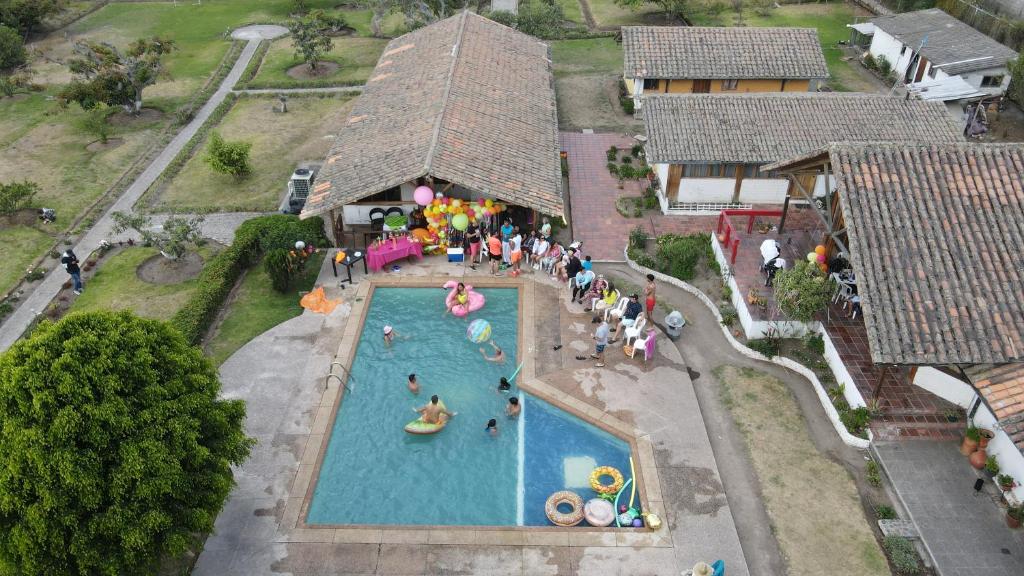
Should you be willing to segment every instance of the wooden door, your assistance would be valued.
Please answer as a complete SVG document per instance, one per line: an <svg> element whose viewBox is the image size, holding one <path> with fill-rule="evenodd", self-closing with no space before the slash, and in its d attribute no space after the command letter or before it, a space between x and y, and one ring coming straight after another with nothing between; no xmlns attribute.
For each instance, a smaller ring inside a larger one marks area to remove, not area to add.
<svg viewBox="0 0 1024 576"><path fill-rule="evenodd" d="M668 180L666 188L667 201L670 203L679 201L678 197L678 193L683 166L674 164L669 166L668 176Z"/></svg>
<svg viewBox="0 0 1024 576"><path fill-rule="evenodd" d="M709 93L711 86L711 81L708 79L704 79L702 80L693 80L693 84L692 93Z"/></svg>
<svg viewBox="0 0 1024 576"><path fill-rule="evenodd" d="M918 67L915 76L914 82L920 82L923 77L926 68L928 64L928 60L922 56L918 63Z"/></svg>

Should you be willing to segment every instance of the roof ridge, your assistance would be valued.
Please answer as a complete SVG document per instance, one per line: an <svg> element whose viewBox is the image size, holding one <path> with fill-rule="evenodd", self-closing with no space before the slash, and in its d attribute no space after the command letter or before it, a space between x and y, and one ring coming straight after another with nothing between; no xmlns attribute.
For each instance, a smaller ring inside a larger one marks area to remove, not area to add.
<svg viewBox="0 0 1024 576"><path fill-rule="evenodd" d="M439 140L441 130L447 110L456 67L461 53L462 42L467 20L468 9L464 9L460 15L461 19L452 50L452 61L447 77L444 91L440 103L440 111L434 126L424 165L425 174L430 174L433 161Z"/></svg>

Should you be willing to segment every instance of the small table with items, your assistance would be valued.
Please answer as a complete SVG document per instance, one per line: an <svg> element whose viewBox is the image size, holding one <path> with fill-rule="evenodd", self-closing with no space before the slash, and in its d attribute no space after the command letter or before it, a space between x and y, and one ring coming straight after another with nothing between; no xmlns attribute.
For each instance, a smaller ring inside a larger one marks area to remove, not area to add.
<svg viewBox="0 0 1024 576"><path fill-rule="evenodd" d="M352 284L351 268L357 262L362 261L364 265L364 274L368 274L367 266L367 262L365 254L359 251L350 251L344 248L339 250L331 259L332 269L335 277L338 277L338 264L345 266L347 274L347 279L341 282L347 281ZM339 260L338 256L344 254L344 258Z"/></svg>
<svg viewBox="0 0 1024 576"><path fill-rule="evenodd" d="M410 240L408 237L402 237L382 240L379 245L373 246L372 245L367 248L366 258L370 268L378 271L384 268L388 263L414 255L418 258L422 259L422 245L418 242Z"/></svg>

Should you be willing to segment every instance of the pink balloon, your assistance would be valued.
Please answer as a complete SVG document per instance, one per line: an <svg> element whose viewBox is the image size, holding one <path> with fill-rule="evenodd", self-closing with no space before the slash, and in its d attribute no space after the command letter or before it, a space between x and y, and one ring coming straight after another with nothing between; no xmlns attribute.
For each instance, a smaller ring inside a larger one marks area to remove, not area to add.
<svg viewBox="0 0 1024 576"><path fill-rule="evenodd" d="M817 258L817 262L821 263L825 263L826 259L826 258L824 254L818 254L816 260Z"/></svg>
<svg viewBox="0 0 1024 576"><path fill-rule="evenodd" d="M483 198L479 198L478 200L478 204L481 206L485 206L485 199Z"/></svg>
<svg viewBox="0 0 1024 576"><path fill-rule="evenodd" d="M417 204L421 206L426 206L430 204L433 198L433 192L428 186L419 186L414 191L414 199Z"/></svg>
<svg viewBox="0 0 1024 576"><path fill-rule="evenodd" d="M443 197L441 200L442 204L447 205L449 205L450 201L451 200L447 197Z"/></svg>
<svg viewBox="0 0 1024 576"><path fill-rule="evenodd" d="M469 208L466 211L467 216L468 216L471 218L475 217L475 212L473 209Z"/></svg>

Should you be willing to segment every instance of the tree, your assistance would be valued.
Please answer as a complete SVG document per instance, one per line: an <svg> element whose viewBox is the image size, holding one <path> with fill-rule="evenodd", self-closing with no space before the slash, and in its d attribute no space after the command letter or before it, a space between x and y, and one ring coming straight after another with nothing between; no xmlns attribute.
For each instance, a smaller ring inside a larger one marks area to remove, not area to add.
<svg viewBox="0 0 1024 576"><path fill-rule="evenodd" d="M77 102L85 109L91 109L101 104L112 106L121 106L128 112L137 113L142 109L142 90L156 82L163 73L162 57L174 49L173 41L155 37L149 40L139 39L132 43L124 53L110 44L94 42L77 42L75 48L76 57L68 61L70 71L75 75L75 79L63 89L59 95L63 100Z"/></svg>
<svg viewBox="0 0 1024 576"><path fill-rule="evenodd" d="M369 9L371 13L370 29L373 36L378 38L382 36L382 24L385 17L400 8L397 0L360 0L358 4L361 8Z"/></svg>
<svg viewBox="0 0 1024 576"><path fill-rule="evenodd" d="M9 215L14 213L30 202L38 191L38 184L30 181L25 181L21 182L14 182L7 184L0 184L0 215L4 216Z"/></svg>
<svg viewBox="0 0 1024 576"><path fill-rule="evenodd" d="M405 16L407 26L412 29L444 19L452 15L468 6L468 0L398 0L400 9Z"/></svg>
<svg viewBox="0 0 1024 576"><path fill-rule="evenodd" d="M135 230L142 238L144 243L157 247L166 258L174 260L186 254L190 248L194 248L202 240L200 226L203 221L202 217L187 218L174 216L168 217L160 227L154 227L150 217L137 214L130 214L122 212L114 212L112 216L115 222L114 233L119 234L129 229Z"/></svg>
<svg viewBox="0 0 1024 576"><path fill-rule="evenodd" d="M251 143L238 141L234 142L225 141L218 132L214 131L211 135L207 147L207 153L204 159L216 172L233 175L237 179L243 178L251 172L249 158Z"/></svg>
<svg viewBox="0 0 1024 576"><path fill-rule="evenodd" d="M292 4L291 12L294 14L305 14L309 9L307 0L292 0L291 4Z"/></svg>
<svg viewBox="0 0 1024 576"><path fill-rule="evenodd" d="M210 531L234 483L231 467L245 461L254 442L243 433L244 401L219 399L220 384L216 370L198 348L188 345L183 336L168 323L136 317L128 311L74 313L55 323L42 322L29 338L15 343L0 359L0 483L0 573L15 575L151 574L161 556L182 554L199 534Z"/></svg>
<svg viewBox="0 0 1024 576"><path fill-rule="evenodd" d="M14 29L24 38L36 28L44 20L64 9L65 0L0 0L0 23Z"/></svg>
<svg viewBox="0 0 1024 576"><path fill-rule="evenodd" d="M1012 61L1008 65L1009 73L1011 77L1011 81L1007 93L1009 98L1024 107L1024 54L1020 54L1018 58Z"/></svg>
<svg viewBox="0 0 1024 576"><path fill-rule="evenodd" d="M315 71L320 61L324 55L330 52L333 47L333 41L329 34L337 24L334 18L326 15L322 10L315 10L306 17L292 19L289 24L289 29L297 56L301 57L311 71Z"/></svg>
<svg viewBox="0 0 1024 576"><path fill-rule="evenodd" d="M112 129L107 120L110 110L104 104L90 110L86 110L82 116L76 119L76 126L83 132L96 137L104 144L108 143L109 136Z"/></svg>
<svg viewBox="0 0 1024 576"><path fill-rule="evenodd" d="M614 0L617 5L637 10L645 4L652 4L658 7L664 13L667 20L676 19L683 19L689 10L689 0Z"/></svg>
<svg viewBox="0 0 1024 576"><path fill-rule="evenodd" d="M0 71L7 71L21 66L26 63L28 55L24 47L24 41L21 35L14 29L5 25L0 25Z"/></svg>
<svg viewBox="0 0 1024 576"><path fill-rule="evenodd" d="M813 321L817 313L825 309L830 299L832 288L827 278L819 269L816 262L799 261L793 268L780 270L776 273L774 281L775 296L779 311L795 321L806 322Z"/></svg>

